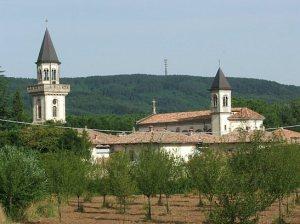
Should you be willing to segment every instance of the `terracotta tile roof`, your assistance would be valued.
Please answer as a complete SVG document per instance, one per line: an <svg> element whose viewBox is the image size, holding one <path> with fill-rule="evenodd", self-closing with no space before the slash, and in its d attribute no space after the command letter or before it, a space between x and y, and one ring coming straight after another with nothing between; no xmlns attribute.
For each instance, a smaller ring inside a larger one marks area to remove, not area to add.
<svg viewBox="0 0 300 224"><path fill-rule="evenodd" d="M202 110L200 111L176 112L172 113L154 114L144 118L138 121L137 122L138 125L145 125L161 123L171 123L189 121L200 119L210 119L211 117L211 111L209 110ZM257 120L261 120L265 117L256 112L246 107L241 107L243 108L232 108L232 110L233 114L229 117L229 119L234 120L234 119L239 120L244 119L242 120L250 119Z"/></svg>
<svg viewBox="0 0 300 224"><path fill-rule="evenodd" d="M206 134L196 134L188 135L180 133L167 131L155 131L151 132L137 132L127 135L120 136L119 139L113 144L141 144L150 143L171 144L196 144L200 142L209 143L211 143L216 142L218 137Z"/></svg>
<svg viewBox="0 0 300 224"><path fill-rule="evenodd" d="M87 131L89 138L93 145L100 145L100 144L104 145L108 145L113 144L116 140L117 142L118 136L104 133L102 132L95 131L90 129L85 130ZM84 129L77 129L80 134Z"/></svg>
<svg viewBox="0 0 300 224"><path fill-rule="evenodd" d="M241 107L243 108L232 108L232 110L233 114L227 119L231 120L261 120L265 119L265 117L258 113L246 107Z"/></svg>
<svg viewBox="0 0 300 224"><path fill-rule="evenodd" d="M267 142L272 140L272 136L273 136L271 132L256 130L258 131L243 131L245 132L236 131L226 134L220 137L220 143L235 143L246 142L250 142L255 136L256 135L260 135L262 141L263 141Z"/></svg>
<svg viewBox="0 0 300 224"><path fill-rule="evenodd" d="M281 140L287 141L289 142L300 143L300 132L297 132L286 129L280 128L278 129L277 129L272 132L275 138L277 137L278 138Z"/></svg>
<svg viewBox="0 0 300 224"><path fill-rule="evenodd" d="M138 121L137 120L137 124L142 125L148 124L163 123L167 123L180 122L193 120L198 119L210 119L211 113L211 111L209 110L202 110L204 111L200 111L180 112L169 113L159 114L154 114L142 119Z"/></svg>

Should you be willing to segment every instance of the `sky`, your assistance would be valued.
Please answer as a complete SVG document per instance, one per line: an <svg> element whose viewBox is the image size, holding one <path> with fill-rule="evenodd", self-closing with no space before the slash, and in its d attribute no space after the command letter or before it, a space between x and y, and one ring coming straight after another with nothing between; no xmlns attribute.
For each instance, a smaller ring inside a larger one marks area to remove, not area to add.
<svg viewBox="0 0 300 224"><path fill-rule="evenodd" d="M36 77L36 68L34 63L37 58L45 30L45 19L48 18L48 27L57 53L62 65L62 77L79 77L86 76L142 73L162 75L164 72L163 59L168 58L168 74L179 74L209 76L214 76L218 68L219 59L224 72L227 76L265 79L300 86L300 72L299 68L300 58L300 0L211 0L207 1L197 0L47 0L0 0L0 66L6 71L4 75L18 77Z"/></svg>

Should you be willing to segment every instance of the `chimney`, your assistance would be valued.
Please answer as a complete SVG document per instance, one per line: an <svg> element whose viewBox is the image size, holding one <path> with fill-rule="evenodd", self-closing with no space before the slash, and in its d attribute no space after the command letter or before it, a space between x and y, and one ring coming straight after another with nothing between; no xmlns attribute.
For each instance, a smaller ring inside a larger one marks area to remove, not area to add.
<svg viewBox="0 0 300 224"><path fill-rule="evenodd" d="M154 127L152 126L153 125L149 126L149 132L153 132L154 131Z"/></svg>
<svg viewBox="0 0 300 224"><path fill-rule="evenodd" d="M156 114L157 113L156 110L156 101L153 97L152 104L152 114Z"/></svg>

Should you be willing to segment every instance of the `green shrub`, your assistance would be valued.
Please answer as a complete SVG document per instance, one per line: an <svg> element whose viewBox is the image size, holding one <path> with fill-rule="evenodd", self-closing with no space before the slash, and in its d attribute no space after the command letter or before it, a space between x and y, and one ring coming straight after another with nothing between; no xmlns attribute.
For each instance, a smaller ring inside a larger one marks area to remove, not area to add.
<svg viewBox="0 0 300 224"><path fill-rule="evenodd" d="M35 155L31 152L27 152L23 150L8 146L0 149L0 199L3 206L6 214L13 220L21 220L25 218L25 212L27 208L31 205L31 203L39 199L43 196L45 183L45 174L44 170L40 167L37 159Z"/></svg>

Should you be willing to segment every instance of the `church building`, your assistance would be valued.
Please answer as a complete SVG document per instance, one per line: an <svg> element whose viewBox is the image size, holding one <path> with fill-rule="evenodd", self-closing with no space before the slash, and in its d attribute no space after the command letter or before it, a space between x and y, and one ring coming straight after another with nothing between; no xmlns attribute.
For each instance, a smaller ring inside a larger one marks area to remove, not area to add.
<svg viewBox="0 0 300 224"><path fill-rule="evenodd" d="M155 100L153 103L153 113L137 122L137 127L139 131L161 131L166 130L174 132L179 132L188 134L192 132L205 133L221 136L237 130L242 129L249 131L256 130L263 130L264 128L263 123L264 117L258 113L246 107L236 108L231 108L231 87L221 68L219 68L213 81L210 89L211 101L211 105L209 110L191 111L186 112L164 113L162 114L156 113Z"/></svg>
<svg viewBox="0 0 300 224"><path fill-rule="evenodd" d="M37 68L37 84L28 86L26 91L33 97L33 123L42 123L46 121L52 120L52 121L65 123L66 118L65 113L65 98L70 91L70 85L60 84L60 65L61 63L58 58L49 33L48 29L46 29L36 64Z"/></svg>

